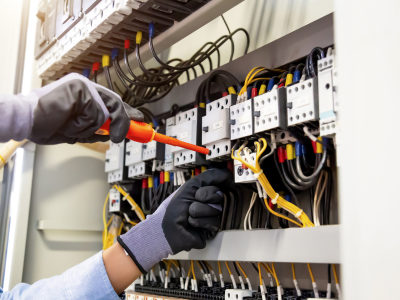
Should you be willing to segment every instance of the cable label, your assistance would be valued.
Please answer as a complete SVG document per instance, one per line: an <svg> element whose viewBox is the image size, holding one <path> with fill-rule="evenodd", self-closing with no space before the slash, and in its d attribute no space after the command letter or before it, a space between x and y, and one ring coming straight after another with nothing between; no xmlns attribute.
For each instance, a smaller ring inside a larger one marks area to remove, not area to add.
<svg viewBox="0 0 400 300"><path fill-rule="evenodd" d="M185 285L184 289L187 290L188 290L189 282L190 278L188 277L186 277Z"/></svg>
<svg viewBox="0 0 400 300"><path fill-rule="evenodd" d="M168 287L168 278L169 277L165 276L164 287L166 290Z"/></svg>
<svg viewBox="0 0 400 300"><path fill-rule="evenodd" d="M282 300L282 292L279 286L277 288L278 299L281 300Z"/></svg>
<svg viewBox="0 0 400 300"><path fill-rule="evenodd" d="M143 286L144 284L144 275L141 275L140 278L140 285Z"/></svg>
<svg viewBox="0 0 400 300"><path fill-rule="evenodd" d="M252 290L251 282L250 282L249 278L246 278L246 280L248 284L248 289L251 290Z"/></svg>
<svg viewBox="0 0 400 300"><path fill-rule="evenodd" d="M272 273L267 273L268 276L270 280L270 287L271 287L275 286L273 284L273 280L271 274Z"/></svg>
<svg viewBox="0 0 400 300"><path fill-rule="evenodd" d="M319 294L316 282L312 282L312 285L314 293L314 298L319 298Z"/></svg>
<svg viewBox="0 0 400 300"><path fill-rule="evenodd" d="M295 106L298 108L304 106L305 106L311 103L311 97L309 96L305 96L307 97L303 97L299 99L294 103L298 104Z"/></svg>
<svg viewBox="0 0 400 300"><path fill-rule="evenodd" d="M264 290L267 295L267 292L268 294L267 289L265 285L264 279L262 279L262 285Z"/></svg>
<svg viewBox="0 0 400 300"><path fill-rule="evenodd" d="M180 283L181 289L185 289L185 286L183 277L180 277Z"/></svg>
<svg viewBox="0 0 400 300"><path fill-rule="evenodd" d="M163 273L160 269L159 274L160 278L162 282L163 284L164 282L164 278Z"/></svg>
<svg viewBox="0 0 400 300"><path fill-rule="evenodd" d="M262 285L261 284L260 288L262 299L262 300L266 300L266 290L264 286Z"/></svg>
<svg viewBox="0 0 400 300"><path fill-rule="evenodd" d="M212 273L215 282L219 282L218 281L217 277L214 271L212 269L211 271L211 275Z"/></svg>
<svg viewBox="0 0 400 300"><path fill-rule="evenodd" d="M293 279L294 285L298 296L299 296L303 295L301 293L301 291L299 287L298 283L296 279Z"/></svg>
<svg viewBox="0 0 400 300"><path fill-rule="evenodd" d="M234 289L237 289L237 286L236 281L233 275L230 275Z"/></svg>
<svg viewBox="0 0 400 300"><path fill-rule="evenodd" d="M337 294L339 295L337 295L339 300L343 299L342 298L341 291L339 283L336 284Z"/></svg>
<svg viewBox="0 0 400 300"><path fill-rule="evenodd" d="M225 287L224 282L223 275L221 274L219 274L221 285L222 288Z"/></svg>
<svg viewBox="0 0 400 300"><path fill-rule="evenodd" d="M326 298L329 299L331 298L331 283L328 283L327 285L327 289Z"/></svg>
<svg viewBox="0 0 400 300"><path fill-rule="evenodd" d="M186 278L186 274L185 271L183 267L181 267L181 271L183 279L185 276ZM174 182L175 184L175 181Z"/></svg>
<svg viewBox="0 0 400 300"><path fill-rule="evenodd" d="M245 285L241 276L239 276L239 279L241 284L241 288L244 290L245 289Z"/></svg>
<svg viewBox="0 0 400 300"><path fill-rule="evenodd" d="M213 123L213 130L217 130L223 127L223 122L221 119L220 121Z"/></svg>

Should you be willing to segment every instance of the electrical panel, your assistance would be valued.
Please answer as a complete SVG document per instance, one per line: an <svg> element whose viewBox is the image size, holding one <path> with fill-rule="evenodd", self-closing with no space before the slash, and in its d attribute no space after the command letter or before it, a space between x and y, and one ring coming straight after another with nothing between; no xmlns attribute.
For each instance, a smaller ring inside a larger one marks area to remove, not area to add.
<svg viewBox="0 0 400 300"><path fill-rule="evenodd" d="M108 182L111 183L117 182L125 179L126 172L125 171L124 161L125 145L125 141L117 144L110 142L110 149L106 151L106 155L105 172L108 173Z"/></svg>
<svg viewBox="0 0 400 300"><path fill-rule="evenodd" d="M287 91L287 110L288 126L292 126L314 121L319 121L319 116L318 89L318 79L315 77L293 85L292 85L286 89Z"/></svg>
<svg viewBox="0 0 400 300"><path fill-rule="evenodd" d="M286 88L279 88L268 92L253 98L254 106L254 132L257 133L266 131L274 129L285 130L287 127L286 97Z"/></svg>
<svg viewBox="0 0 400 300"><path fill-rule="evenodd" d="M250 100L245 101L232 106L230 108L231 140L235 140L253 135L254 131L253 120L253 103L250 98Z"/></svg>
<svg viewBox="0 0 400 300"><path fill-rule="evenodd" d="M171 136L172 136L184 142L185 142L197 145L201 144L201 119L205 114L205 108L196 107L194 108L176 115L176 125L172 128L171 132ZM205 155L189 150L184 149L180 147L172 146L171 151L174 157L174 166L176 167L187 168L192 166L201 165L205 164L206 160Z"/></svg>
<svg viewBox="0 0 400 300"><path fill-rule="evenodd" d="M321 136L328 136L337 133L336 112L335 101L336 95L334 78L337 76L335 68L335 62L334 55L331 55L318 61L318 77L319 99L319 106L320 128Z"/></svg>
<svg viewBox="0 0 400 300"><path fill-rule="evenodd" d="M202 144L211 151L209 153L206 157L207 160L217 160L230 158L231 150L230 129L229 125L230 115L229 109L231 105L236 103L237 95L232 94L209 103L206 106L206 115L202 119Z"/></svg>

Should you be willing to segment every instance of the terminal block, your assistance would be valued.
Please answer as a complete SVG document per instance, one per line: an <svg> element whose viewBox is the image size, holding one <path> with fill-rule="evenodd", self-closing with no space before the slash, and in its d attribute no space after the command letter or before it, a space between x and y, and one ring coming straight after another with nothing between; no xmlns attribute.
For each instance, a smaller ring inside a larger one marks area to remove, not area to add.
<svg viewBox="0 0 400 300"><path fill-rule="evenodd" d="M252 290L234 289L226 289L225 292L225 300L243 300L248 299L244 297L252 297L253 293L258 291Z"/></svg>
<svg viewBox="0 0 400 300"><path fill-rule="evenodd" d="M318 91L318 79L315 77L298 83L291 86L287 88L287 110L288 126L292 126L306 123L319 120L319 114Z"/></svg>
<svg viewBox="0 0 400 300"><path fill-rule="evenodd" d="M234 160L235 181L235 183L247 183L256 182L257 180L254 176L254 172L249 169L239 161L238 160ZM257 153L251 153L250 156L253 161L255 160L256 154ZM241 156L245 159L245 157L243 152L242 150ZM237 151L235 151L235 156L237 156Z"/></svg>
<svg viewBox="0 0 400 300"><path fill-rule="evenodd" d="M132 141L128 141L126 148L125 159L125 164L128 168L128 178L142 178L146 177L151 176L151 166L143 161L143 158L144 148L142 143Z"/></svg>
<svg viewBox="0 0 400 300"><path fill-rule="evenodd" d="M205 114L205 108L196 107L194 108L176 115L176 125L172 127L171 136L172 136L182 141L197 145L201 145L201 119ZM184 149L180 147L173 146L171 149L174 157L174 166L176 167L187 168L198 165L202 165L206 163L205 155L189 150Z"/></svg>
<svg viewBox="0 0 400 300"><path fill-rule="evenodd" d="M126 169L124 165L125 141L117 144L110 141L110 149L106 151L106 157L105 170L108 174L108 183L112 183L121 181L126 179Z"/></svg>
<svg viewBox="0 0 400 300"><path fill-rule="evenodd" d="M253 97L254 105L254 132L257 133L275 129L285 130L287 127L286 95L286 88L279 88L263 94L254 98Z"/></svg>
<svg viewBox="0 0 400 300"><path fill-rule="evenodd" d="M110 189L109 204L109 212L119 212L121 208L121 201L120 197L121 195L117 189Z"/></svg>
<svg viewBox="0 0 400 300"><path fill-rule="evenodd" d="M327 136L332 135L337 133L337 123L335 101L336 95L335 82L336 84L335 77L337 76L335 68L335 63L334 54L327 57L318 61L318 80L319 102L320 131L320 136Z"/></svg>
<svg viewBox="0 0 400 300"><path fill-rule="evenodd" d="M253 103L251 99L232 106L230 108L231 140L235 140L241 138L247 137L253 135L254 131L253 120Z"/></svg>
<svg viewBox="0 0 400 300"><path fill-rule="evenodd" d="M206 107L206 115L202 119L202 144L207 147L210 151L206 158L208 160L219 160L222 158L229 159L231 151L230 128L229 129L230 109L231 105L236 103L237 95L232 94L207 104Z"/></svg>

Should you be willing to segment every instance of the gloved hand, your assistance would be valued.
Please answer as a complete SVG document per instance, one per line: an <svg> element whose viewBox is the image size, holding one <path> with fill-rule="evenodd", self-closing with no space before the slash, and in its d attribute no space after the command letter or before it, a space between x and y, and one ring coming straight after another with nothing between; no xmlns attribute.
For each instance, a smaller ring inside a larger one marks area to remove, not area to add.
<svg viewBox="0 0 400 300"><path fill-rule="evenodd" d="M154 214L147 216L146 220L141 222L126 233L118 237L117 240L134 261L142 273L146 273L151 267L169 255L175 254L184 250L188 251L192 249L201 249L205 248L207 239L215 237L220 227L220 219L221 211L209 205L217 205L223 203L223 195L219 190L233 179L229 170L214 169L202 173L186 182L180 189L175 192L165 200L161 204Z"/></svg>
<svg viewBox="0 0 400 300"><path fill-rule="evenodd" d="M119 143L123 141L129 128L130 120L140 121L144 122L144 115L139 111L122 102L121 98L113 92L101 86L78 74L70 74L42 88L32 91L37 97L37 106L34 108L32 129L28 139L38 144L50 144L67 143L72 144L77 142L86 143L90 143L110 140L115 143ZM105 136L94 134L109 117L111 119L110 128L110 136Z"/></svg>

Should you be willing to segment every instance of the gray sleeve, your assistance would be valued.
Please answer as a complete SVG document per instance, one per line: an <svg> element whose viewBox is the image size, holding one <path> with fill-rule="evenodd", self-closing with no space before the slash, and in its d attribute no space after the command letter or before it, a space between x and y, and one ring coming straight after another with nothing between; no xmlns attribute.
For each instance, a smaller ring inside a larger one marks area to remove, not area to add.
<svg viewBox="0 0 400 300"><path fill-rule="evenodd" d="M38 97L35 93L31 93L27 96L19 95L0 95L0 142L6 142L12 139L16 141L21 141L27 138L31 132L33 121L33 113L38 101Z"/></svg>

